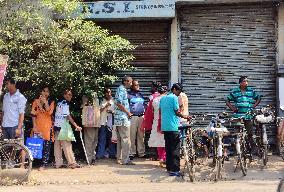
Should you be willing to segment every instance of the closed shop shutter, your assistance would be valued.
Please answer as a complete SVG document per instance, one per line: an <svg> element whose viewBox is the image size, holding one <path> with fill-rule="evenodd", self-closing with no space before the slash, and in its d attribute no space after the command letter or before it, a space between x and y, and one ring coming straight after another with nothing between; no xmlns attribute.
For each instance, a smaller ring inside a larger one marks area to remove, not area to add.
<svg viewBox="0 0 284 192"><path fill-rule="evenodd" d="M225 98L231 89L238 86L238 78L243 75L249 76L249 85L255 88L257 92L263 95L263 99L260 106L264 106L268 104L275 106L276 102L276 31L275 6L272 4L260 4L232 5L212 5L184 7L179 10L179 17L181 25L181 68L182 82L186 92L189 96L190 107L189 108L191 113L218 113L229 110L225 104ZM270 142L274 142L275 130L275 124L269 128Z"/></svg>
<svg viewBox="0 0 284 192"><path fill-rule="evenodd" d="M159 81L168 86L169 76L169 41L170 23L167 21L129 21L127 22L103 22L97 24L104 28L109 29L112 34L116 34L128 40L137 47L133 53L136 59L130 64L136 68L134 71L123 71L117 72L120 79L116 83L114 87L121 83L121 78L125 75L129 75L135 79L139 80L141 90L147 97L150 93L150 87L152 81Z"/></svg>

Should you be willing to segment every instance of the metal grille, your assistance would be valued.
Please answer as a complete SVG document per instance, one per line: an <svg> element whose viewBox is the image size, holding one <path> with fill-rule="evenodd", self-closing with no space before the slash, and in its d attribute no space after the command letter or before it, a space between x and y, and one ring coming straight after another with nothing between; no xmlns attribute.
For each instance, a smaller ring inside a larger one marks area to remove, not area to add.
<svg viewBox="0 0 284 192"><path fill-rule="evenodd" d="M136 68L134 71L121 71L116 73L120 78L125 75L129 75L135 79L139 80L140 85L142 93L147 97L150 93L150 87L152 81L159 81L168 86L169 76L169 36L170 26L167 21L158 21L154 22L148 21L149 22L141 21L131 21L127 22L111 22L97 23L102 27L110 30L112 34L116 34L130 41L134 45L138 46L134 51L135 60L130 64ZM114 88L122 81L120 80L115 83Z"/></svg>
<svg viewBox="0 0 284 192"><path fill-rule="evenodd" d="M275 106L276 102L276 31L275 8L273 4L248 4L246 5L220 5L184 7L179 10L179 15L181 31L181 67L182 83L186 92L189 97L190 106L189 108L191 113L218 113L228 110L225 104L225 98L231 89L238 86L238 76L245 75L249 76L249 83L255 90L264 96L260 106L271 104ZM274 143L276 125L272 125L269 130L270 142Z"/></svg>

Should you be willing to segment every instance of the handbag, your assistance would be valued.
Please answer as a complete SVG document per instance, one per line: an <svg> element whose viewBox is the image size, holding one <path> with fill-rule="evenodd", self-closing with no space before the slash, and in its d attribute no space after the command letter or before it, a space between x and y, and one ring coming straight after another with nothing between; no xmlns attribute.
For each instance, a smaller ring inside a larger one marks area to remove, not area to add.
<svg viewBox="0 0 284 192"><path fill-rule="evenodd" d="M76 141L73 131L71 126L67 120L64 120L64 122L62 124L59 134L57 139L59 140L66 141Z"/></svg>
<svg viewBox="0 0 284 192"><path fill-rule="evenodd" d="M31 138L27 138L26 143L27 148L29 149L31 153L33 158L38 159L42 159L43 153L43 148L44 140L42 138L34 137L29 137Z"/></svg>

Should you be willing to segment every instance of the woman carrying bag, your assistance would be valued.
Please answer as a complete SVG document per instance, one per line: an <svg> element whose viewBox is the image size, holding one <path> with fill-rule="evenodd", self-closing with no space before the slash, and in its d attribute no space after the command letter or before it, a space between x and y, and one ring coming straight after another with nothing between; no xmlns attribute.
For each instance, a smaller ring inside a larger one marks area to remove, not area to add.
<svg viewBox="0 0 284 192"><path fill-rule="evenodd" d="M70 114L69 106L69 102L71 101L73 95L70 89L66 89L63 94L63 99L58 102L56 108L55 118L54 125L55 136L54 151L55 160L56 168L60 168L63 166L62 151L63 148L64 154L68 162L68 167L73 169L78 168L80 168L80 165L78 165L75 159L74 154L72 149L72 145L71 141L75 141L75 137L74 136L73 131L69 122L74 126L76 131L81 131L82 129L81 127L77 125L73 119Z"/></svg>
<svg viewBox="0 0 284 192"><path fill-rule="evenodd" d="M51 145L54 140L53 129L53 121L52 117L54 110L55 105L54 101L50 100L49 95L50 97L50 90L48 86L41 86L39 98L35 99L32 105L32 112L31 110L33 126L32 135L37 134L44 140L43 149L42 163L39 169L40 170L44 170L47 166L50 155L50 153Z"/></svg>

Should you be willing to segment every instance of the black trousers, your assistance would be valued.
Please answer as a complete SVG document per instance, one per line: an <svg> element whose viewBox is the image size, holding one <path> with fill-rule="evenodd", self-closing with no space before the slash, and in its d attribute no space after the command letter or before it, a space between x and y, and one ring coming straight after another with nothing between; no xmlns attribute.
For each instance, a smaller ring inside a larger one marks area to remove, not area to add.
<svg viewBox="0 0 284 192"><path fill-rule="evenodd" d="M175 172L179 172L180 170L180 143L179 132L171 131L165 131L164 134L165 143L166 157L166 165L167 171Z"/></svg>

